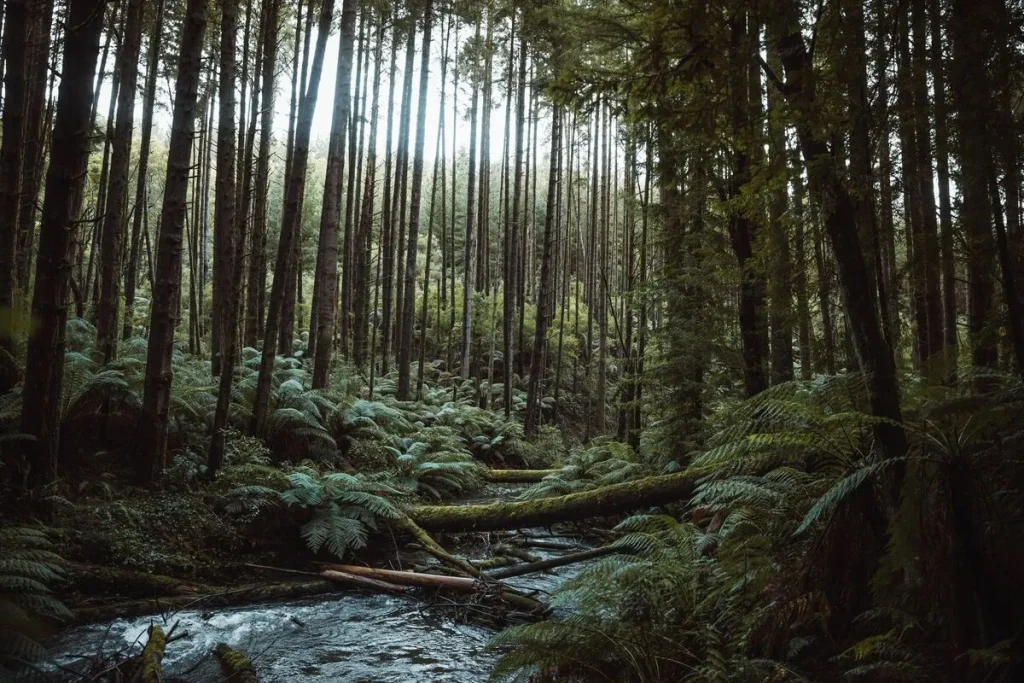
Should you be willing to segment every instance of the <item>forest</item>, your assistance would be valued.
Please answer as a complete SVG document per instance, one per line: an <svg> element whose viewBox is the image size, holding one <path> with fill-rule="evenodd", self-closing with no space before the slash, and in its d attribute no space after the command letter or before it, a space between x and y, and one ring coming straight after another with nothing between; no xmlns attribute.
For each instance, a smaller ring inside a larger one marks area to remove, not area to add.
<svg viewBox="0 0 1024 683"><path fill-rule="evenodd" d="M2 0L0 21L0 681L287 681L753 683L873 681L995 683L1024 681L1024 2L1011 0Z"/></svg>

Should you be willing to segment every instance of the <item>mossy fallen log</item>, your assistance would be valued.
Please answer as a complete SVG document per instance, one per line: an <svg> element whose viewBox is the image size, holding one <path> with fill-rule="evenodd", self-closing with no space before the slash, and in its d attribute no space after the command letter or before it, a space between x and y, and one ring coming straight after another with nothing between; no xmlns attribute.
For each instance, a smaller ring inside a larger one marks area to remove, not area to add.
<svg viewBox="0 0 1024 683"><path fill-rule="evenodd" d="M490 469L484 472L484 477L488 482L497 483L535 483L540 481L549 475L554 474L560 471L556 469L533 470L519 469Z"/></svg>
<svg viewBox="0 0 1024 683"><path fill-rule="evenodd" d="M651 477L561 496L533 500L475 505L432 505L412 506L406 510L408 517L421 529L430 532L451 532L488 531L536 526L547 526L557 523L619 514L642 508L687 500L693 493L695 478L685 472Z"/></svg>
<svg viewBox="0 0 1024 683"><path fill-rule="evenodd" d="M232 648L225 643L220 643L214 648L214 652L220 661L225 676L233 683L257 683L256 671L250 659L240 652Z"/></svg>
<svg viewBox="0 0 1024 683"><path fill-rule="evenodd" d="M163 678L162 667L162 661L168 640L161 626L153 625L149 627L148 640L142 653L141 670L141 683L162 683Z"/></svg>

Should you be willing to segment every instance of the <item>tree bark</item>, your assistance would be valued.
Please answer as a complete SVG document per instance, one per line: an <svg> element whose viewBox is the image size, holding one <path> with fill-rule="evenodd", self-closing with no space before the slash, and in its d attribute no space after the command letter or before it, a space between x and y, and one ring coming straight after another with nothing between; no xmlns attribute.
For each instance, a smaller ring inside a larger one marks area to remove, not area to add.
<svg viewBox="0 0 1024 683"><path fill-rule="evenodd" d="M476 185L477 124L478 116L478 84L474 82L471 99L470 118L469 165L467 171L466 223L464 261L462 327L461 334L461 361L460 374L463 380L469 379L472 357L472 308L475 270L474 266L475 248L474 243L475 231L474 227L475 213ZM478 23L476 31L476 40L479 41L480 27Z"/></svg>
<svg viewBox="0 0 1024 683"><path fill-rule="evenodd" d="M21 431L37 439L28 444L24 459L17 465L25 483L41 488L56 479L60 431L60 410L64 364L65 324L67 316L67 288L70 280L76 197L82 192L90 149L89 118L94 95L92 80L96 67L103 16L102 6L97 8L95 0L71 0L68 7L63 64L53 134L53 147L46 179L32 307L32 316L35 323L29 342L25 369L32 381L26 382L23 392ZM11 27L9 2L7 29Z"/></svg>
<svg viewBox="0 0 1024 683"><path fill-rule="evenodd" d="M312 383L314 389L325 388L329 383L338 293L338 231L340 218L341 181L344 170L348 126L351 115L351 77L356 18L358 10L358 0L343 0L341 15L341 34L335 86L335 95L320 224L320 237L315 275L319 295L314 297L318 306L312 313L316 320L316 340L315 344ZM350 166L349 177L354 176L354 169Z"/></svg>
<svg viewBox="0 0 1024 683"><path fill-rule="evenodd" d="M812 61L800 32L797 5L790 0L779 7L773 16L781 31L775 34L786 75L785 94L794 110L799 141L806 161L811 190L820 205L824 221L838 264L840 286L849 319L853 341L861 371L868 377L871 410L873 414L887 420L874 428L876 440L886 457L902 457L908 445L903 427L895 365L891 351L882 333L874 288L862 286L870 276L857 233L852 200L834 165L818 119L823 109L817 89Z"/></svg>
<svg viewBox="0 0 1024 683"><path fill-rule="evenodd" d="M207 21L207 0L189 0L184 23L175 95L157 254L156 278L151 308L145 384L136 451L137 478L140 483L150 483L159 477L166 463L167 432L171 385L173 378L172 361L175 324L180 314L176 305L180 288L182 237L186 217L191 141L195 120L203 42Z"/></svg>
<svg viewBox="0 0 1024 683"><path fill-rule="evenodd" d="M543 372L543 357L548 323L547 306L552 295L550 283L550 276L553 246L556 203L555 201L557 185L560 179L561 136L561 110L557 107L553 107L551 131L551 144L547 201L545 217L544 240L540 279L537 301L534 345L532 353L525 421L525 434L532 437L537 431L541 386L540 379Z"/></svg>
<svg viewBox="0 0 1024 683"><path fill-rule="evenodd" d="M294 275L289 272L288 263L298 237L300 216L299 212L303 197L313 115L315 111L327 39L330 32L333 15L333 0L324 0L319 21L316 49L314 54L308 90L304 94L299 110L291 169L287 188L278 249L277 261L268 309L261 363L254 402L252 432L258 435L266 434L272 374L275 356L275 342L278 337L286 295L287 279Z"/></svg>
<svg viewBox="0 0 1024 683"><path fill-rule="evenodd" d="M31 60L27 70L27 100L25 109L24 154L21 177L21 200L17 223L16 268L17 287L22 297L27 299L29 292L32 252L34 246L36 213L49 136L49 116L43 114L46 100L54 0L42 0L36 13L35 24L30 28L29 55Z"/></svg>
<svg viewBox="0 0 1024 683"><path fill-rule="evenodd" d="M134 122L135 100L142 27L142 0L128 0L123 34L116 65L119 83L117 110L111 154L106 204L101 233L99 306L97 313L97 349L105 364L116 358L118 338L119 280L125 209Z"/></svg>
<svg viewBox="0 0 1024 683"><path fill-rule="evenodd" d="M138 277L137 273L141 247L142 221L148 211L148 168L150 152L161 46L163 37L164 15L164 0L158 0L155 9L155 23L149 38L146 81L143 99L143 111L134 207L128 261L125 272L125 308L122 338L126 340L132 336L135 298Z"/></svg>
<svg viewBox="0 0 1024 683"><path fill-rule="evenodd" d="M403 322L400 330L398 365L399 373L397 393L398 400L410 400L410 374L415 313L416 274L426 130L426 110L429 79L431 33L433 21L433 0L426 0L423 17L423 40L421 51L420 78L414 151L407 253L405 261L405 278L404 301L402 311Z"/></svg>
<svg viewBox="0 0 1024 683"><path fill-rule="evenodd" d="M34 5L27 0L7 0L5 6L5 20L3 40L3 59L5 63L4 84L4 102L2 120L2 140L0 144L0 313L11 321L0 325L0 348L13 354L15 350L15 335L13 324L19 203L21 187L21 171L23 160L25 89L27 67L26 60L26 49L28 25L35 20Z"/></svg>
<svg viewBox="0 0 1024 683"><path fill-rule="evenodd" d="M506 281L504 285L503 348L503 372L504 391L503 395L506 418L510 417L512 404L512 370L516 349L513 335L517 309L517 300L518 250L523 209L521 202L523 175L525 104L525 94L527 61L526 38L521 36L518 57L518 78L516 96L516 117L514 167L513 173L511 222L507 242L508 246L506 256Z"/></svg>

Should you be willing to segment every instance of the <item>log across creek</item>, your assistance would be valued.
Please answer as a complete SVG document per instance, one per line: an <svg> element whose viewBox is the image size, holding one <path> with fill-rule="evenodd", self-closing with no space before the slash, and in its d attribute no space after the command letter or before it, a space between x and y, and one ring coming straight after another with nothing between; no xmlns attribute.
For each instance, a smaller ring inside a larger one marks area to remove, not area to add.
<svg viewBox="0 0 1024 683"><path fill-rule="evenodd" d="M426 532L459 532L504 530L537 526L549 526L559 522L576 521L596 517L612 516L638 509L689 500L695 485L695 477L687 473L665 474L565 495L526 501L498 502L474 505L428 505L412 506L405 511L409 519Z"/></svg>

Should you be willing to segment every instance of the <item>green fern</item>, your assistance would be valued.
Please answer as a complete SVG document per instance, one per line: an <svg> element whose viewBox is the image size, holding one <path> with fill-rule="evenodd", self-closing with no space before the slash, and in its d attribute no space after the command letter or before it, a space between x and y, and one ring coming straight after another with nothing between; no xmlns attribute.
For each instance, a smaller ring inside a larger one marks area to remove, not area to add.
<svg viewBox="0 0 1024 683"><path fill-rule="evenodd" d="M45 658L47 652L33 637L39 629L39 618L47 618L62 620L70 618L71 612L51 594L53 586L65 580L63 563L50 538L50 531L44 528L11 527L0 529L0 615L3 625L0 629L0 675L11 675Z"/></svg>

